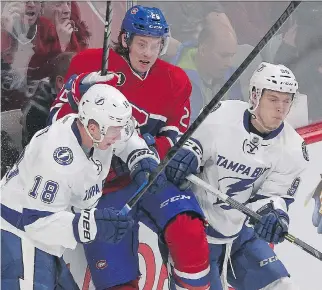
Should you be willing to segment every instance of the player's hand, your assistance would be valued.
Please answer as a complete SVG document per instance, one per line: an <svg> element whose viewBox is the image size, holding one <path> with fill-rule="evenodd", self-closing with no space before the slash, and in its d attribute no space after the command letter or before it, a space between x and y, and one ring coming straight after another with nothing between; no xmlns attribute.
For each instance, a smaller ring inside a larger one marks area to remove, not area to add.
<svg viewBox="0 0 322 290"><path fill-rule="evenodd" d="M315 227L317 227L317 232L320 234L322 234L322 204L321 206L322 200L322 192L319 194L317 191L316 193L313 197L315 201L315 205L313 214L312 218L312 222Z"/></svg>
<svg viewBox="0 0 322 290"><path fill-rule="evenodd" d="M61 14L62 13L55 9L54 14L55 24L57 35L58 35L62 51L66 51L65 50L70 42L72 33L74 30L74 24L72 20L68 19L62 19Z"/></svg>
<svg viewBox="0 0 322 290"><path fill-rule="evenodd" d="M75 75L77 74L71 76L66 83L64 88L69 91L77 107L79 101L84 94L92 85L97 84L106 84L115 87L119 79L118 75L112 72L108 72L106 75L102 76L100 71L97 72L85 73L79 75Z"/></svg>
<svg viewBox="0 0 322 290"><path fill-rule="evenodd" d="M177 186L180 186L186 183L186 176L197 173L200 167L202 158L203 151L202 146L199 141L193 138L186 141L182 148L179 149L175 155L170 161L166 167L165 171L168 179L170 181Z"/></svg>
<svg viewBox="0 0 322 290"><path fill-rule="evenodd" d="M83 74L79 76L79 78L76 79L75 88L79 87L79 90L82 96L92 85L97 84L106 84L115 87L118 81L118 76L112 72L108 72L106 75L102 76L100 71L96 72L92 72L87 74ZM77 82L78 79L80 79L81 80Z"/></svg>
<svg viewBox="0 0 322 290"><path fill-rule="evenodd" d="M284 241L285 233L286 235L288 231L289 221L289 217L287 213L282 210L273 208L272 203L266 205L257 211L262 217L260 221L255 224L254 229L256 236L270 243L276 244L280 243Z"/></svg>
<svg viewBox="0 0 322 290"><path fill-rule="evenodd" d="M111 243L116 243L120 242L127 232L133 225L133 220L129 216L120 214L119 212L111 208L98 209L95 208L83 210L79 213L75 214L75 217L73 221L73 229L75 238L77 242L82 243L89 243L95 240Z"/></svg>
<svg viewBox="0 0 322 290"><path fill-rule="evenodd" d="M7 1L2 10L1 19L1 24L3 29L12 34L14 26L16 25L15 30L21 25L19 25L24 14L25 6L24 2L15 1L13 2ZM16 31L18 35L22 31Z"/></svg>
<svg viewBox="0 0 322 290"><path fill-rule="evenodd" d="M140 187L144 182L148 181L149 175L155 171L159 163L159 159L153 151L147 148L136 150L128 157L127 165L130 171L130 175L133 181ZM150 186L148 191L153 194L157 193L165 187L167 183L167 179L163 171L156 178L153 184Z"/></svg>
<svg viewBox="0 0 322 290"><path fill-rule="evenodd" d="M112 72L107 72L107 74L103 76L101 75L101 71L97 71L99 72L92 72L84 75L81 82L81 85L86 86L91 86L95 84L102 84L113 85L115 86L118 80L118 76Z"/></svg>

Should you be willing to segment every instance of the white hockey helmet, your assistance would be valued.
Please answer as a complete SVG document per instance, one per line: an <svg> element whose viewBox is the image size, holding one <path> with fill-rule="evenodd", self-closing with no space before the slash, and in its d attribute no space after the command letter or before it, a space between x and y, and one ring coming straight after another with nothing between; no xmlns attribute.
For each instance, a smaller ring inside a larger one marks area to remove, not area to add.
<svg viewBox="0 0 322 290"><path fill-rule="evenodd" d="M250 80L249 93L250 111L254 111L257 108L264 89L267 89L275 91L288 93L292 94L296 94L298 90L298 83L292 71L288 68L281 64L277 65L265 62L262 62L257 69L253 74Z"/></svg>
<svg viewBox="0 0 322 290"><path fill-rule="evenodd" d="M84 126L87 133L95 143L101 142L106 134L108 127L115 126L125 127L131 120L132 114L132 107L124 95L118 90L116 88L106 84L95 84L88 89L81 99L78 106L78 113L79 119ZM93 120L98 123L101 134L100 140L95 140L88 131L88 126L89 120Z"/></svg>

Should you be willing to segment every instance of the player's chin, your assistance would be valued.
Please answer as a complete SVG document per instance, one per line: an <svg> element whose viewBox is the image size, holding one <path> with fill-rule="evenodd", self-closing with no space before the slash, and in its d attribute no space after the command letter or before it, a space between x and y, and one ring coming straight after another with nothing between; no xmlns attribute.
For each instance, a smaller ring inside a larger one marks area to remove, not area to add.
<svg viewBox="0 0 322 290"><path fill-rule="evenodd" d="M277 120L275 119L273 123L272 121L269 125L265 126L271 130L269 131L273 131L280 127L280 125L281 125L283 121L281 120Z"/></svg>
<svg viewBox="0 0 322 290"><path fill-rule="evenodd" d="M147 63L145 63L139 62L138 64L138 68L137 66L136 70L141 73L145 73L151 68L152 64L151 62Z"/></svg>
<svg viewBox="0 0 322 290"><path fill-rule="evenodd" d="M113 144L109 143L105 143L107 144L100 144L99 149L102 150L106 150Z"/></svg>

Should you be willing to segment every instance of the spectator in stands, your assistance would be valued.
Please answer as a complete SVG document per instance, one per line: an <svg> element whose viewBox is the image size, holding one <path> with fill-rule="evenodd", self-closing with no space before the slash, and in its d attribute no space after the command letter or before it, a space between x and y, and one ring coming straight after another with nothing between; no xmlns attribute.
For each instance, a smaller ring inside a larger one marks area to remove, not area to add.
<svg viewBox="0 0 322 290"><path fill-rule="evenodd" d="M57 34L54 27L48 19L40 16L41 10L41 3L36 1L16 2L11 2L7 1L4 6L1 17L2 24L1 31L1 55L2 63L6 64L10 72L11 68L17 76L25 80L20 83L25 85L26 75L31 79L40 79L49 75L49 69L48 64L53 57L60 53L60 47Z"/></svg>
<svg viewBox="0 0 322 290"><path fill-rule="evenodd" d="M215 25L206 25L200 33L197 44L182 44L179 49L177 55L173 61L173 63L184 69L189 77L193 87L191 97L191 122L194 121L203 107L208 104L224 83L231 75L235 70L232 66L232 60L236 52L237 46L237 41L235 33L229 25L221 21L217 21ZM229 92L227 97L230 99L239 99L242 97L239 82L237 82Z"/></svg>
<svg viewBox="0 0 322 290"><path fill-rule="evenodd" d="M5 131L1 130L1 179L2 179L6 172L13 166L19 155L19 152L17 148L9 134Z"/></svg>
<svg viewBox="0 0 322 290"><path fill-rule="evenodd" d="M294 24L284 35L282 43L276 54L274 62L277 63L281 63L287 66L297 75L297 79L302 93L308 95L308 102L309 118L310 122L321 120L322 104L322 99L321 95L322 87L322 20L321 16L322 10L322 3L316 2L304 2L294 14Z"/></svg>
<svg viewBox="0 0 322 290"><path fill-rule="evenodd" d="M37 131L46 127L46 123L49 113L50 107L52 103L56 97L57 93L61 90L64 84L64 77L67 72L71 60L75 53L73 52L63 52L51 61L52 73L48 80L43 80L38 83L38 86L34 94L30 97L28 101L22 109L21 126L22 124L22 147L26 146Z"/></svg>
<svg viewBox="0 0 322 290"><path fill-rule="evenodd" d="M169 46L166 55L162 58L165 60L170 61L172 57L176 54L178 49L182 43L186 43L192 41L197 42L198 36L202 28L204 20L210 13L215 13L223 22L230 23L221 5L217 2L213 1L206 2L186 1L145 1L141 4L143 5L152 7L156 7L162 10L170 26L171 36Z"/></svg>
<svg viewBox="0 0 322 290"><path fill-rule="evenodd" d="M59 40L61 51L71 51L78 52L87 48L90 36L91 35L85 22L81 21L80 16L80 11L78 6L75 1L44 1L42 5L43 5L43 16L50 20L54 24Z"/></svg>
<svg viewBox="0 0 322 290"><path fill-rule="evenodd" d="M240 44L248 44L254 46L256 46L258 43L277 19L279 18L281 14L286 8L290 3L286 1L240 1L220 1L220 5L221 4L226 14L231 21L232 25L236 32L239 45Z"/></svg>

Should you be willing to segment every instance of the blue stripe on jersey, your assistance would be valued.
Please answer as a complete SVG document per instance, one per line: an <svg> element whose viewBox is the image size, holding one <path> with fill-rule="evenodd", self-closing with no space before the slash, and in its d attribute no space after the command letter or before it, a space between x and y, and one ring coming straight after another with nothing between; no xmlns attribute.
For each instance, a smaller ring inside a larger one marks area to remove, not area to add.
<svg viewBox="0 0 322 290"><path fill-rule="evenodd" d="M37 221L38 219L46 217L51 215L55 213L53 212L45 211L41 211L37 210L24 208L23 211L22 215L23 221L23 225L26 226L31 224Z"/></svg>
<svg viewBox="0 0 322 290"><path fill-rule="evenodd" d="M52 125L53 121L53 118L57 112L62 108L60 107L56 107L58 108L53 108L50 112L47 119L47 126L50 125Z"/></svg>
<svg viewBox="0 0 322 290"><path fill-rule="evenodd" d="M40 218L43 218L48 216L54 214L54 212L42 211L35 210L23 208L23 213L21 213L2 204L1 205L1 217L4 219L13 226L22 231L26 231L24 227L31 224L35 222Z"/></svg>
<svg viewBox="0 0 322 290"><path fill-rule="evenodd" d="M6 206L2 204L1 205L1 217L13 226L22 231L24 231L24 228L22 220L22 215L21 213Z"/></svg>
<svg viewBox="0 0 322 290"><path fill-rule="evenodd" d="M76 137L79 144L80 145L82 145L82 141L80 132L77 125L77 120L75 119L71 126L71 128L75 136Z"/></svg>

